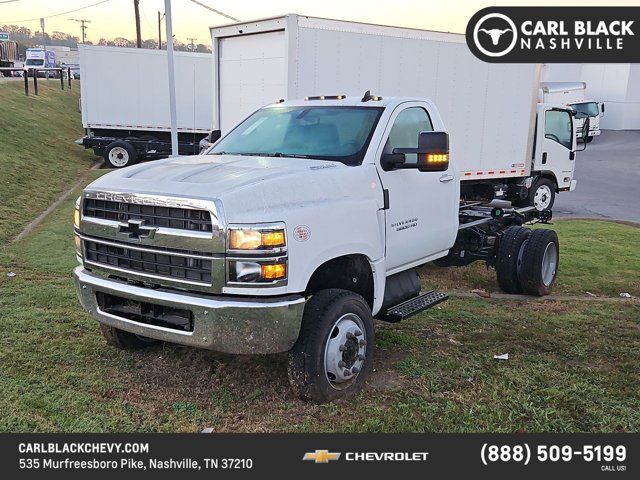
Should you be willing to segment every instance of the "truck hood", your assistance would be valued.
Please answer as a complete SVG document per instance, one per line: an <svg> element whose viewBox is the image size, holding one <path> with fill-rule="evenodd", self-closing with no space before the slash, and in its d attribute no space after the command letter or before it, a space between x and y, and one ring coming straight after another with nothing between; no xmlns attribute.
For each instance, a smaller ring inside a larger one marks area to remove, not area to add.
<svg viewBox="0 0 640 480"><path fill-rule="evenodd" d="M144 163L106 174L89 185L86 190L184 197L211 201L217 199L222 202L225 216L229 222L258 222L271 221L269 217L278 216L275 212L290 205L338 198L352 195L358 188L349 188L348 173L361 168L349 167L339 162L294 158L223 155L200 155L179 157Z"/></svg>

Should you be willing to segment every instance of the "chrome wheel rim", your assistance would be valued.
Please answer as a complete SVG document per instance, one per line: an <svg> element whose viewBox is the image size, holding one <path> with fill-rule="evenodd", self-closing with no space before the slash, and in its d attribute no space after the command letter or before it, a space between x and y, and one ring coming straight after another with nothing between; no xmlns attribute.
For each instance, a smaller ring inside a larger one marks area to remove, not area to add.
<svg viewBox="0 0 640 480"><path fill-rule="evenodd" d="M122 147L113 147L109 152L109 159L111 164L117 167L122 167L126 165L129 161L129 155L126 149Z"/></svg>
<svg viewBox="0 0 640 480"><path fill-rule="evenodd" d="M555 277L558 261L558 252L556 244L553 241L547 244L544 254L542 264L542 280L545 286L549 286L553 281Z"/></svg>
<svg viewBox="0 0 640 480"><path fill-rule="evenodd" d="M366 331L362 319L354 313L349 313L340 317L333 325L329 331L329 336L326 343L324 356L325 374L330 385L337 390L344 390L354 383L361 371L366 357Z"/></svg>
<svg viewBox="0 0 640 480"><path fill-rule="evenodd" d="M546 185L540 185L536 190L534 196L534 206L537 210L541 211L547 209L551 202L552 197L552 193L550 187Z"/></svg>

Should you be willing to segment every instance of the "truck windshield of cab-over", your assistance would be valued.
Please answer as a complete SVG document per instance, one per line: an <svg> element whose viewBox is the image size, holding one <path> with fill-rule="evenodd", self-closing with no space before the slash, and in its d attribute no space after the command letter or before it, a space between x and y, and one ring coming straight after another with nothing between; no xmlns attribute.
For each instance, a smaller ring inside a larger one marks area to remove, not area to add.
<svg viewBox="0 0 640 480"><path fill-rule="evenodd" d="M583 103L577 103L569 105L576 111L576 118L583 118L587 116L591 117L595 117L599 115L599 108L597 102L587 102Z"/></svg>
<svg viewBox="0 0 640 480"><path fill-rule="evenodd" d="M281 157L306 158L337 161L350 165L356 165L361 163L383 109L374 107L331 107L294 106L296 107L269 107L259 110L238 125L211 150L207 154L226 154Z"/></svg>
<svg viewBox="0 0 640 480"><path fill-rule="evenodd" d="M42 59L27 59L25 63L26 63L27 66L43 66L44 64L44 60Z"/></svg>

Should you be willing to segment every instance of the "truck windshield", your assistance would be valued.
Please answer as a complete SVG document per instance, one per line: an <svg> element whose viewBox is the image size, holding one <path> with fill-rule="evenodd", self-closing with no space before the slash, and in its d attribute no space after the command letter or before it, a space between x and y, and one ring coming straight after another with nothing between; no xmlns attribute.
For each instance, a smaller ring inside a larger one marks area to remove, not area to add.
<svg viewBox="0 0 640 480"><path fill-rule="evenodd" d="M27 59L26 61L26 65L29 66L41 66L44 64L44 60L42 59Z"/></svg>
<svg viewBox="0 0 640 480"><path fill-rule="evenodd" d="M569 105L576 111L576 118L583 118L587 116L594 117L599 115L599 108L597 102L588 102L584 103L578 103Z"/></svg>
<svg viewBox="0 0 640 480"><path fill-rule="evenodd" d="M224 154L308 158L337 161L350 165L356 165L361 163L383 108L369 107L352 107L330 106L324 107L297 106L293 107L270 107L259 110L238 125L207 154Z"/></svg>

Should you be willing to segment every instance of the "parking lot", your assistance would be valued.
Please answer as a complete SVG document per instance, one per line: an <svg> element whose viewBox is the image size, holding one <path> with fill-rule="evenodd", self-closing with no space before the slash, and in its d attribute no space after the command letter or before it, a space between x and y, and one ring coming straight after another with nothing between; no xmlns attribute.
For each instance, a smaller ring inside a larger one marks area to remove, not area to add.
<svg viewBox="0 0 640 480"><path fill-rule="evenodd" d="M640 210L637 205L640 197L640 131L616 131L606 130L589 144L586 150L577 154L575 178L578 182L576 190L569 193L562 193L557 197L554 209L554 217L609 219L628 221L640 223Z"/></svg>

